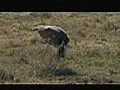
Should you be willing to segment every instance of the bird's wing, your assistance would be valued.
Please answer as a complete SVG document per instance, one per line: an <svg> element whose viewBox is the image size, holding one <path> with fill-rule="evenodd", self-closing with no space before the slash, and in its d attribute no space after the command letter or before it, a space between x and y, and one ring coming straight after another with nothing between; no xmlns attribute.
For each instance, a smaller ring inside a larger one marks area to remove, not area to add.
<svg viewBox="0 0 120 90"><path fill-rule="evenodd" d="M59 37L59 32L57 32L57 31L50 28L47 28L47 30L46 28L44 32L46 33L47 37L55 38Z"/></svg>

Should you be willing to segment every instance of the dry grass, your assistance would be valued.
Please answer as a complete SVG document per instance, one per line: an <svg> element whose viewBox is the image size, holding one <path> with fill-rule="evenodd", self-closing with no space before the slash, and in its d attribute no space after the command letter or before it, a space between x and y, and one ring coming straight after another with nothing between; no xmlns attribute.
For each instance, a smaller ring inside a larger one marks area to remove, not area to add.
<svg viewBox="0 0 120 90"><path fill-rule="evenodd" d="M48 13L44 12L38 13L34 12L28 13L30 12L12 13L2 13L1 11L0 16L0 82L3 83L120 83L120 30L119 32L120 24L120 13L109 13L105 12L93 13L82 12L74 13L67 13L63 12L55 13ZM59 61L57 61L56 56L56 48L48 44L44 44L41 38L38 33L32 31L34 27L41 24L57 25L64 28L68 34L70 38L70 46L67 50L66 57ZM118 28L114 30L114 24Z"/></svg>

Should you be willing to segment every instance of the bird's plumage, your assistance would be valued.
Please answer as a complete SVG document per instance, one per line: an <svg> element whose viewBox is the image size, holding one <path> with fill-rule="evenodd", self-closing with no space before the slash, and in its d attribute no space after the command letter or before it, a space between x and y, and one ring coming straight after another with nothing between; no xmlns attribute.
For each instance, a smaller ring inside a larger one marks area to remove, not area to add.
<svg viewBox="0 0 120 90"><path fill-rule="evenodd" d="M62 52L63 54L65 49L64 48L68 43L70 41L68 36L66 32L64 31L65 30L60 27L56 26L44 25L40 25L40 26L34 29L34 31L37 31L43 39L45 39L48 43L52 44L51 43L55 45L58 45L58 50L60 55L62 55Z"/></svg>
<svg viewBox="0 0 120 90"><path fill-rule="evenodd" d="M41 26L38 27L34 29L34 31L38 31L38 32L42 38L46 39L47 41L47 39L52 40L50 42L54 43L52 44L60 45L64 39L65 45L66 43L66 46L69 41L69 39L66 33L61 27L53 26L46 25L46 26L41 25Z"/></svg>

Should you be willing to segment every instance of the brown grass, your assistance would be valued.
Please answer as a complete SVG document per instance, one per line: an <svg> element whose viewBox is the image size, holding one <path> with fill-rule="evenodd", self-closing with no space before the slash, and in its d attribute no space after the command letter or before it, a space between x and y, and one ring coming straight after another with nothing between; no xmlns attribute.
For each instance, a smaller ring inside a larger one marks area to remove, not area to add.
<svg viewBox="0 0 120 90"><path fill-rule="evenodd" d="M56 13L48 12L43 12L39 13L35 12L23 12L19 13L11 12L6 13L2 12L0 14L0 82L3 83L120 83L120 33L119 29L120 21L120 13L97 12L92 13L82 12L73 13L63 12ZM48 44L44 44L41 38L38 33L32 31L34 27L40 25L40 24L55 25L59 26L65 29L69 36L70 40L69 47L67 48L66 57L57 62L56 55L56 48ZM114 31L114 24L118 28Z"/></svg>

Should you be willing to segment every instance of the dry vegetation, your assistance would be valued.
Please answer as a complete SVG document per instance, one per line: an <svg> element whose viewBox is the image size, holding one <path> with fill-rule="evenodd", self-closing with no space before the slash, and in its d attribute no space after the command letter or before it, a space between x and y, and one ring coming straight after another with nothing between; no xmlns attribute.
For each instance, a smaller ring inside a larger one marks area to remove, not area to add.
<svg viewBox="0 0 120 90"><path fill-rule="evenodd" d="M59 13L34 12L28 13L30 12L18 12L14 13L10 12L2 13L1 11L0 16L0 82L3 83L60 83L116 83L120 83L120 29L119 31L120 25L120 13L104 12L95 13L90 12L68 13L63 12ZM34 27L41 24L57 25L64 28L68 34L71 40L69 44L70 45L67 49L66 57L58 62L56 59L56 48L48 44L44 44L41 38L38 33L32 31ZM115 25L117 27L114 29Z"/></svg>

